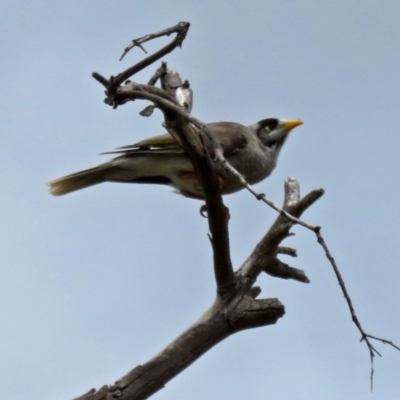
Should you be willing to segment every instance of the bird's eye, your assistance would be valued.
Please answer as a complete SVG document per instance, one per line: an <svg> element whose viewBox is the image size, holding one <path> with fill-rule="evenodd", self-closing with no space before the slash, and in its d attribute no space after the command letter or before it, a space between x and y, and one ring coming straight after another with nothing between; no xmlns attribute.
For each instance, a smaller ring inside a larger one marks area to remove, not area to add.
<svg viewBox="0 0 400 400"><path fill-rule="evenodd" d="M271 118L260 121L259 123L265 132L268 134L277 128L279 122L278 119L274 118Z"/></svg>

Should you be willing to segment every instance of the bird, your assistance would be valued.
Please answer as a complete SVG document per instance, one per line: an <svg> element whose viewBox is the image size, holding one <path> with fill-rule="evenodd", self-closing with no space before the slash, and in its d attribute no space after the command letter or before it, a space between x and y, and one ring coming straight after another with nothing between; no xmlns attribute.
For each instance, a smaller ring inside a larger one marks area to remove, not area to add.
<svg viewBox="0 0 400 400"><path fill-rule="evenodd" d="M168 185L184 196L190 198L204 200L203 190L190 158L168 132L138 142L134 144L122 147L110 154L120 154L109 161L92 168L80 171L54 180L48 183L50 193L55 196L62 195L105 182L156 184ZM250 184L258 183L268 177L276 167L278 157L290 131L304 123L300 120L288 120L273 118L268 118L248 126L233 122L220 122L210 123L206 125L213 135L214 139L221 144L225 158L246 180ZM242 183L219 163L215 162L215 169L221 183L221 193L225 195L233 193L243 189Z"/></svg>

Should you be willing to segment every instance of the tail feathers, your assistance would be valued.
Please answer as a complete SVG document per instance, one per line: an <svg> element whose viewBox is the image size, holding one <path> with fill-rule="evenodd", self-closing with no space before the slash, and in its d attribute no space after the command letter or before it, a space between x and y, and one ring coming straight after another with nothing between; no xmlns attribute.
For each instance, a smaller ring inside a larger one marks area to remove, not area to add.
<svg viewBox="0 0 400 400"><path fill-rule="evenodd" d="M103 164L96 167L78 172L52 181L48 183L50 193L55 196L65 195L65 194L82 189L87 187L105 182L104 176L109 167L109 164Z"/></svg>

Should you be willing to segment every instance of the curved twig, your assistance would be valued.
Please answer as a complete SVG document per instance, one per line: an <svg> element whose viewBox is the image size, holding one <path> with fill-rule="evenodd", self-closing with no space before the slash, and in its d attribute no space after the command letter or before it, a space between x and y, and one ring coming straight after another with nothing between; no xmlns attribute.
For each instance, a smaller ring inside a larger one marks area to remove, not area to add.
<svg viewBox="0 0 400 400"><path fill-rule="evenodd" d="M153 63L172 51L177 47L181 47L190 26L190 23L186 22L179 22L177 25L155 34L150 34L138 39L134 40L132 45L126 48L121 58L132 48L136 45L155 38L173 33L177 33L176 37L168 44L158 51L131 67L122 72L115 77L111 77L107 80L97 73L93 71L92 76L104 86L106 87L108 93L114 93L121 84L135 74Z"/></svg>
<svg viewBox="0 0 400 400"><path fill-rule="evenodd" d="M178 33L176 38L178 42L178 46L181 46L185 37L190 26L190 23L186 22L180 22L174 26L161 31L156 33L146 35L140 38L134 39L133 38L132 43L125 48L123 53L118 61L121 61L124 57L131 49L135 47L140 47L147 55L147 51L143 48L142 43L164 36L168 36L173 33Z"/></svg>
<svg viewBox="0 0 400 400"><path fill-rule="evenodd" d="M350 312L352 320L361 334L361 341L365 341L370 355L370 379L371 391L373 390L373 386L374 364L373 362L375 354L382 356L375 348L371 343L369 339L377 340L390 345L396 349L400 351L400 347L399 347L392 342L366 333L359 320L356 313L351 299L349 295L343 279L335 260L332 255L324 239L319 230L314 233L316 233L318 242L322 247L328 260L329 260L331 264L337 279L342 292L344 296Z"/></svg>

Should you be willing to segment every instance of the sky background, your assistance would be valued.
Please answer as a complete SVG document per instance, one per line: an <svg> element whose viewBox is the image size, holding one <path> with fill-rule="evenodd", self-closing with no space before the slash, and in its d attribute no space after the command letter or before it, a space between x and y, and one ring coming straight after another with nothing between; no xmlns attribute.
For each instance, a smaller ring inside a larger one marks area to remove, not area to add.
<svg viewBox="0 0 400 400"><path fill-rule="evenodd" d="M109 158L98 154L162 132L160 112L147 119L137 114L147 103L137 101L114 110L103 103L103 87L90 77L95 70L108 78L144 58L140 50L131 51L121 63L117 60L131 39L172 26L182 20L192 23L183 47L163 59L189 81L194 91L193 115L206 122L225 120L249 124L268 117L301 118L306 123L293 132L283 148L276 172L256 188L281 205L285 177L297 176L303 194L322 186L327 194L302 216L308 223L319 224L342 273L365 331L400 343L399 205L400 133L400 2L396 0L357 0L149 1L1 1L0 16L1 87L0 100L1 145L0 150L1 197L0 278L0 394L14 400L72 399L95 387L111 384L131 369L155 355L200 316L213 301L215 293L207 221L198 215L200 202L175 195L169 187L104 184L59 198L48 195L45 183L50 180L103 162ZM295 235L283 243L298 249L298 259L281 259L307 272L311 285L261 276L262 297L278 297L286 308L286 315L273 326L241 332L223 341L152 397L159 400L248 399L395 399L400 391L400 353L377 342L376 347L384 357L375 359L375 391L369 393L369 354L356 329L329 264L311 232L295 226ZM224 198L231 214L230 227L233 264L239 267L276 217L276 213L244 191ZM159 63L134 77L137 82L147 82ZM166 39L144 45L150 51L166 43Z"/></svg>

